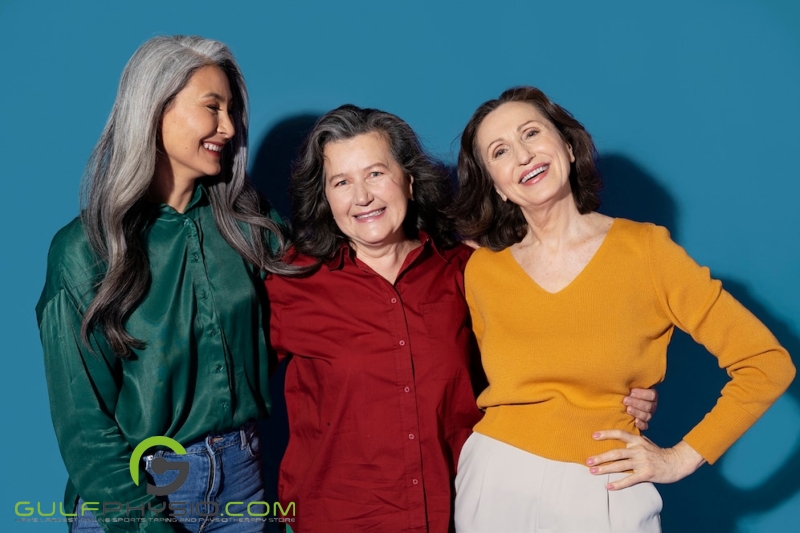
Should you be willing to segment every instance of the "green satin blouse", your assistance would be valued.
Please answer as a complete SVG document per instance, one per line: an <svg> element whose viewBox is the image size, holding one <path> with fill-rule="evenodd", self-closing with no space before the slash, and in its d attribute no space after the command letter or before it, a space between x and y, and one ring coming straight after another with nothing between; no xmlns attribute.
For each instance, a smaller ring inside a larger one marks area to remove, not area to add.
<svg viewBox="0 0 800 533"><path fill-rule="evenodd" d="M269 407L267 348L262 327L261 273L241 257L218 232L204 188L200 184L183 214L163 204L144 234L152 277L149 291L127 320L127 331L147 344L128 360L118 359L99 333L91 337L94 354L80 341L80 319L95 293L93 288L104 271L91 250L78 218L56 233L50 248L45 286L36 309L41 334L52 418L59 446L69 475L64 510L71 513L79 494L85 501L130 503L134 508L155 500L148 495L142 467L139 485L134 484L128 465L134 447L147 437L164 435L185 443L240 426L248 420L267 416ZM139 524L101 524L110 531L174 531L166 522L146 521ZM107 516L126 516L111 512Z"/></svg>

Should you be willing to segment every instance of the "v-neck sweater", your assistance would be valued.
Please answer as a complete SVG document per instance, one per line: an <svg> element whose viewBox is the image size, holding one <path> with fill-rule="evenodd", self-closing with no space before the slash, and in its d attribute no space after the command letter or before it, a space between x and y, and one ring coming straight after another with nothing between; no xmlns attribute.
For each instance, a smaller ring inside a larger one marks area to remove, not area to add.
<svg viewBox="0 0 800 533"><path fill-rule="evenodd" d="M496 252L483 248L473 253L465 272L466 295L489 386L478 398L478 406L486 412L475 431L548 459L583 464L589 456L625 446L621 441L596 441L591 436L594 431L618 428L639 435L632 416L627 414L621 400L634 387L651 388L665 378L667 347L676 326L707 348L730 377L715 407L683 439L712 464L754 423L790 384L796 371L787 352L761 322L723 289L720 281L711 278L709 269L698 265L681 247L672 241L666 228L616 218L600 247L574 280L555 294L542 289L516 261L509 248Z"/></svg>

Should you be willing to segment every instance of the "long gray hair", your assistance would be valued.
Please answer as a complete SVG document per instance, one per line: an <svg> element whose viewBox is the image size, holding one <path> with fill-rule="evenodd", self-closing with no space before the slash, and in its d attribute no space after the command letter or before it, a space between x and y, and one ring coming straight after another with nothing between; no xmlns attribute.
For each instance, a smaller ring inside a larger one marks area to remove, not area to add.
<svg viewBox="0 0 800 533"><path fill-rule="evenodd" d="M105 337L117 355L124 358L132 354L132 348L143 347L143 341L131 337L123 323L148 290L150 278L149 262L141 231L149 224L153 211L146 199L155 171L161 117L178 92L182 90L196 71L206 66L218 66L227 76L233 97L231 104L231 117L236 133L224 150L220 175L204 181L217 227L227 242L247 261L266 271L282 273L288 268L279 261L286 245L282 228L264 215L259 196L246 179L248 132L248 98L242 74L229 49L220 42L193 36L160 36L148 40L133 55L123 71L114 105L107 123L86 167L82 183L81 214L84 230L94 251L106 267L104 278L98 282L96 295L85 313L81 328L82 339L89 346L88 338L94 327L101 326ZM273 234L278 250L272 254L266 243L267 233Z"/></svg>

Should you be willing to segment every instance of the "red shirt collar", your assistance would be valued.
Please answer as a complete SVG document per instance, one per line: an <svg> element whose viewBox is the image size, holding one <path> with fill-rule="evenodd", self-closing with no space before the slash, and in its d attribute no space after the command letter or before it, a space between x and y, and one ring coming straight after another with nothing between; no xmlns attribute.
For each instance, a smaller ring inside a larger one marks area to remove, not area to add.
<svg viewBox="0 0 800 533"><path fill-rule="evenodd" d="M344 242L334 254L332 258L326 261L326 264L329 270L341 269L343 266L345 258L349 258L354 265L356 256L355 251L348 242ZM419 230L419 239L423 248L430 247L441 257L445 260L448 260L435 243L431 236L422 230Z"/></svg>

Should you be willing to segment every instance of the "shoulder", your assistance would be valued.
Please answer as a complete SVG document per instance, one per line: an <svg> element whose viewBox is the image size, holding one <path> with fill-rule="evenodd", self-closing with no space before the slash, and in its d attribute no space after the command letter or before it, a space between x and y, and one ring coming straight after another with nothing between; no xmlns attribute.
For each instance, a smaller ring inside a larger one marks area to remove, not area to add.
<svg viewBox="0 0 800 533"><path fill-rule="evenodd" d="M91 248L80 218L76 217L68 224L58 231L52 240L48 253L46 281L42 296L42 300L49 300L59 291L64 288L76 290L81 294L88 292L94 285L103 270L101 262L97 259Z"/></svg>
<svg viewBox="0 0 800 533"><path fill-rule="evenodd" d="M449 263L457 267L459 271L463 272L470 257L475 250L469 246L462 243L457 243L455 246L442 250L440 255Z"/></svg>
<svg viewBox="0 0 800 533"><path fill-rule="evenodd" d="M484 246L473 251L469 260L469 265L483 265L496 263L501 260L504 254L508 253L508 247L498 251L494 251Z"/></svg>
<svg viewBox="0 0 800 533"><path fill-rule="evenodd" d="M73 220L59 230L52 239L49 251L49 258L56 258L86 251L90 251L90 246L80 217L75 217Z"/></svg>
<svg viewBox="0 0 800 533"><path fill-rule="evenodd" d="M295 246L291 246L287 251L282 258L282 261L286 264L301 267L305 267L317 264L325 264L326 261L317 259L315 257L298 252Z"/></svg>
<svg viewBox="0 0 800 533"><path fill-rule="evenodd" d="M667 229L648 222L639 222L623 218L614 218L612 228L617 238L638 239L648 240L653 231L663 230L668 233Z"/></svg>
<svg viewBox="0 0 800 533"><path fill-rule="evenodd" d="M59 230L52 240L48 254L48 272L65 272L77 275L96 263L94 255L83 227L80 217L76 217L68 224Z"/></svg>
<svg viewBox="0 0 800 533"><path fill-rule="evenodd" d="M506 261L506 257L510 254L508 247L498 251L489 250L489 248L481 247L474 251L471 255L465 269L465 276L473 280L485 278L487 274L496 273L499 269L503 269Z"/></svg>
<svg viewBox="0 0 800 533"><path fill-rule="evenodd" d="M321 273L328 270L324 261L321 262L316 258L298 252L294 246L291 246L281 259L284 264L294 267L312 267L315 265L320 265L316 268L311 268L306 272L301 272L296 275L287 275L268 272L265 278L265 283L270 293L270 298L285 290L318 278Z"/></svg>
<svg viewBox="0 0 800 533"><path fill-rule="evenodd" d="M675 245L671 238L669 230L662 226L647 222L638 222L621 218L616 218L610 231L608 240L617 252L628 254L632 253L637 256L653 255L654 251Z"/></svg>

